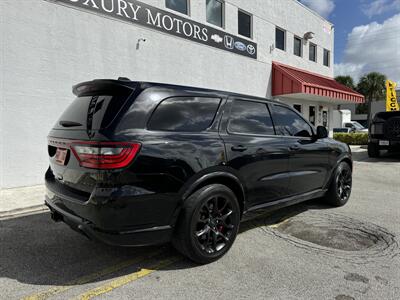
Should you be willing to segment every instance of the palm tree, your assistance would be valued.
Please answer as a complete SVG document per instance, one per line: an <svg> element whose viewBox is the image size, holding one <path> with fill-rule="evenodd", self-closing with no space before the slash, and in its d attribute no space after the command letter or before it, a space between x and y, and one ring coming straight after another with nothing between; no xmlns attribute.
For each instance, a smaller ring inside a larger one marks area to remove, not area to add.
<svg viewBox="0 0 400 300"><path fill-rule="evenodd" d="M371 115L371 111L372 101L376 101L384 99L385 93L385 88L386 76L380 73L376 72L371 72L371 73L364 75L360 80L357 87L357 90L366 97L368 108L368 122L370 121Z"/></svg>
<svg viewBox="0 0 400 300"><path fill-rule="evenodd" d="M336 78L335 76L335 81L354 90L355 88L355 86L353 78L350 76L337 76Z"/></svg>

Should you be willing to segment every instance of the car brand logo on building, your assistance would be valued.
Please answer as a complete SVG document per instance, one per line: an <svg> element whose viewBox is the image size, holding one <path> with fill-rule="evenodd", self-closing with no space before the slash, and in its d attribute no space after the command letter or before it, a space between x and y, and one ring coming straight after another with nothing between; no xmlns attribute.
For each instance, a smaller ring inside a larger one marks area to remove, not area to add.
<svg viewBox="0 0 400 300"><path fill-rule="evenodd" d="M235 45L234 43L236 49L240 51L246 51L247 48L245 44L239 41L237 41L236 43L235 41Z"/></svg>
<svg viewBox="0 0 400 300"><path fill-rule="evenodd" d="M247 47L247 51L250 55L254 55L256 51L255 47L253 45L249 44Z"/></svg>
<svg viewBox="0 0 400 300"><path fill-rule="evenodd" d="M215 34L211 36L211 39L215 41L217 43L221 43L223 40L223 38L217 34Z"/></svg>
<svg viewBox="0 0 400 300"><path fill-rule="evenodd" d="M234 35L228 34L223 31L172 13L147 4L142 1L132 0L53 0L50 2L59 3L65 3L70 6L102 15L152 29L197 43L209 46L233 53L252 58L257 60L257 44ZM106 2L113 4L107 7Z"/></svg>
<svg viewBox="0 0 400 300"><path fill-rule="evenodd" d="M226 35L224 39L225 47L228 49L234 49L234 38L230 36Z"/></svg>

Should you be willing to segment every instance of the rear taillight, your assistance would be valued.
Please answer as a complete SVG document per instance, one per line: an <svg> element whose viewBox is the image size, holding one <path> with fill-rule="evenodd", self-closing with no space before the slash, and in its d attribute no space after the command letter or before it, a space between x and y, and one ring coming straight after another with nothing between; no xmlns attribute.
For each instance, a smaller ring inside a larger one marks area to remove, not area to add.
<svg viewBox="0 0 400 300"><path fill-rule="evenodd" d="M75 142L71 144L71 149L77 159L82 167L97 169L114 169L123 168L129 165L135 157L139 150L141 145L138 143L116 142Z"/></svg>
<svg viewBox="0 0 400 300"><path fill-rule="evenodd" d="M372 134L380 135L384 134L384 124L382 123L376 123L371 125L371 130Z"/></svg>

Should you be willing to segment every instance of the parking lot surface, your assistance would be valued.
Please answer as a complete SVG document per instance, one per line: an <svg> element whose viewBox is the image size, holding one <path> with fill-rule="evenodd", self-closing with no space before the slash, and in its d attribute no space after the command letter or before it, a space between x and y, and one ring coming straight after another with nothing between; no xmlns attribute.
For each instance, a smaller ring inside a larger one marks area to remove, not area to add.
<svg viewBox="0 0 400 300"><path fill-rule="evenodd" d="M354 153L354 185L351 199L347 206L340 208L328 208L319 201L313 201L277 211L242 224L240 233L231 251L221 260L209 265L197 266L180 255L171 246L138 248L116 248L89 241L71 230L63 223L52 223L48 212L0 220L0 299L171 299L335 299L339 300L356 299L399 299L400 291L400 159L399 155L386 155L380 159L368 160L365 151L361 150Z"/></svg>

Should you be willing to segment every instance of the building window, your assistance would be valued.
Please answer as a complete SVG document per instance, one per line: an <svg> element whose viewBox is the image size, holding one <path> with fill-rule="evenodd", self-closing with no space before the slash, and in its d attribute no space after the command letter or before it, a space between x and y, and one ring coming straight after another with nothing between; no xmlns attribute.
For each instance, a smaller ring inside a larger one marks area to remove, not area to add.
<svg viewBox="0 0 400 300"><path fill-rule="evenodd" d="M325 49L324 50L324 55L323 64L328 67L330 66L330 51Z"/></svg>
<svg viewBox="0 0 400 300"><path fill-rule="evenodd" d="M310 43L309 48L309 60L315 62L317 61L317 46L314 44Z"/></svg>
<svg viewBox="0 0 400 300"><path fill-rule="evenodd" d="M189 13L189 8L188 1L190 0L166 0L166 7L172 10L188 15Z"/></svg>
<svg viewBox="0 0 400 300"><path fill-rule="evenodd" d="M286 50L286 32L284 30L277 28L276 29L276 42L275 40L276 48L277 48L284 51Z"/></svg>
<svg viewBox="0 0 400 300"><path fill-rule="evenodd" d="M298 111L298 112L302 114L302 105L300 104L294 104L293 107L294 109Z"/></svg>
<svg viewBox="0 0 400 300"><path fill-rule="evenodd" d="M220 27L224 27L224 2L221 0L206 0L206 14L207 22Z"/></svg>
<svg viewBox="0 0 400 300"><path fill-rule="evenodd" d="M294 55L301 57L302 57L302 39L298 37L294 37Z"/></svg>
<svg viewBox="0 0 400 300"><path fill-rule="evenodd" d="M252 38L252 16L249 14L240 10L238 12L238 33L243 36L250 38Z"/></svg>

